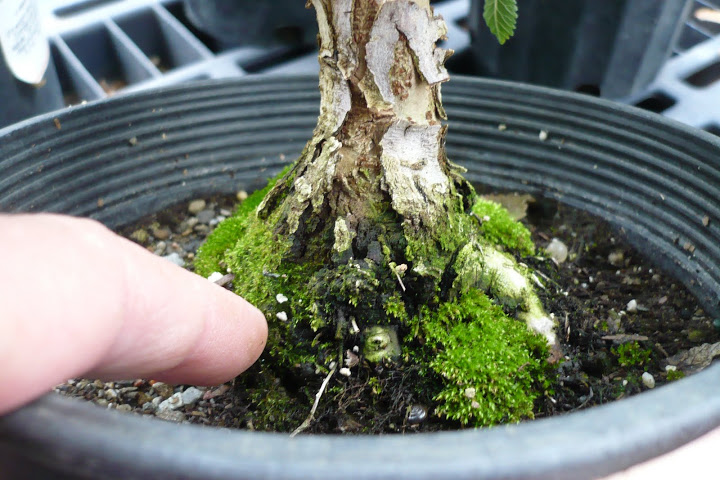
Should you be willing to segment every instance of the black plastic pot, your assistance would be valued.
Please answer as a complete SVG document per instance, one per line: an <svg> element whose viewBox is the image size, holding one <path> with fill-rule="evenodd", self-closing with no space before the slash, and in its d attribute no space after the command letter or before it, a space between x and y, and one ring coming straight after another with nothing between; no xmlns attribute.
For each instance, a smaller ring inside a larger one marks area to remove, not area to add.
<svg viewBox="0 0 720 480"><path fill-rule="evenodd" d="M287 435L231 431L183 425L111 411L54 394L0 419L0 471L13 478L31 478L390 479L482 478L491 479L592 478L618 470L670 450L720 425L720 364L693 376L613 404L562 416L498 428L403 436L301 436L290 440ZM451 119L447 146L450 157L468 168L468 178L497 188L525 191L552 197L607 219L643 252L692 290L708 313L720 315L720 139L647 112L575 94L503 82L456 78L444 90L444 100ZM200 195L256 188L300 152L315 123L318 106L316 77L252 77L237 80L183 85L104 100L33 119L0 132L0 211L53 211L94 217L115 228L149 213ZM683 246L693 244L692 254ZM549 132L543 141L539 131Z"/></svg>
<svg viewBox="0 0 720 480"><path fill-rule="evenodd" d="M294 0L275 0L271 1L245 0L183 0L185 14L195 26L227 47L243 45L264 44L279 40L300 42L302 44L313 44L318 31L314 10L305 8L305 2Z"/></svg>
<svg viewBox="0 0 720 480"><path fill-rule="evenodd" d="M650 0L518 0L519 18L515 35L502 47L491 34L482 17L484 0L472 0L469 22L472 37L472 49L480 74L491 77L582 91L613 99L624 98L637 92L651 82L669 56L694 0L654 1Z"/></svg>

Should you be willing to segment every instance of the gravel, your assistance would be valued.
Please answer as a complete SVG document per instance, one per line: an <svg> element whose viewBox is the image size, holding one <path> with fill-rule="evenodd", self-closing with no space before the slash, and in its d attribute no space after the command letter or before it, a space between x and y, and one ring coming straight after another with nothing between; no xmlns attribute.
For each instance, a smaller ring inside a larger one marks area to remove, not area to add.
<svg viewBox="0 0 720 480"><path fill-rule="evenodd" d="M188 212L194 215L198 214L200 212L205 209L206 205L206 201L203 199L198 199L190 202L188 206Z"/></svg>
<svg viewBox="0 0 720 480"><path fill-rule="evenodd" d="M204 393L203 391L195 387L190 387L181 393L181 397L183 405L192 405L194 404L203 397Z"/></svg>

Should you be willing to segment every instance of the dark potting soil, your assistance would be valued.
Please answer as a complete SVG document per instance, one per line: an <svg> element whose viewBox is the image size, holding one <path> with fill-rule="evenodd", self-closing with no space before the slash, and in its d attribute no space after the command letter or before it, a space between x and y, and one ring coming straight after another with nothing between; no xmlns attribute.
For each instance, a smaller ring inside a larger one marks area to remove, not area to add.
<svg viewBox="0 0 720 480"><path fill-rule="evenodd" d="M521 217L532 233L534 242L542 249L554 239L567 248L567 257L562 263L543 256L523 260L536 271L543 286L539 291L547 311L553 313L558 322L563 354L556 381L536 403L536 418L574 411L617 400L672 381L698 366L679 362L675 356L695 347L720 341L720 334L689 292L681 284L654 267L606 223L586 213L548 200L536 201L530 197L509 195L498 198ZM309 370L299 377L295 374L263 378L263 369L258 364L242 375L244 380L210 388L166 384L148 379L108 382L86 379L72 380L55 388L62 394L83 398L104 407L155 416L166 420L232 428L263 429L275 419L259 418L252 408L253 396L245 387L254 383L285 391L312 393L317 392L327 372ZM361 362L349 377L336 373L330 379L324 399L306 433L378 433L428 431L460 428L457 424L434 416L432 395L418 395L417 381L422 381L415 365L371 366ZM199 200L160 212L123 229L120 233L161 256L191 269L195 251L217 223L232 212L237 200L228 196ZM284 423L284 431L293 431L311 411L311 401L298 402ZM232 279L224 278L225 287L232 289Z"/></svg>

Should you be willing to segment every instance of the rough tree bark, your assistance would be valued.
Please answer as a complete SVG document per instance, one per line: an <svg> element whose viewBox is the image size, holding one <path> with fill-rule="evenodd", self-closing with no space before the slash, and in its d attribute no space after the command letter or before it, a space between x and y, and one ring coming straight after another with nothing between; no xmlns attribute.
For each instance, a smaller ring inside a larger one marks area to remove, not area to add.
<svg viewBox="0 0 720 480"><path fill-rule="evenodd" d="M450 79L443 63L453 53L435 45L447 33L443 19L435 16L428 0L309 0L316 10L319 25L321 113L314 134L292 171L268 193L258 212L264 219L275 213L275 234L292 239L291 260L329 266L349 265L368 273L367 277L381 280L362 292L365 307L354 304L352 297L338 298L335 322L352 317L367 326L387 321L377 318L387 297L400 289L406 309L413 314L419 305L445 300L461 287L453 283L470 262L483 265L485 279L475 279L479 287L490 288L503 303L519 304L531 328L546 335L553 344L552 323L545 315L526 278L506 255L478 245L467 219L475 193L462 176L462 170L448 161L445 151L446 127L440 123L445 116L441 100L441 84Z"/></svg>

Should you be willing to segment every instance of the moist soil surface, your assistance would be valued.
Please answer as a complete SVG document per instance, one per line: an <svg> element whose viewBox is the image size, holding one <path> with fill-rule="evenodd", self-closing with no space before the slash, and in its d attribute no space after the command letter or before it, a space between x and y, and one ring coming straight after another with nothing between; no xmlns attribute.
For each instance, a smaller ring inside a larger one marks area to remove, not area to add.
<svg viewBox="0 0 720 480"><path fill-rule="evenodd" d="M546 308L558 321L563 357L557 365L557 377L536 403L536 418L566 413L603 404L658 387L685 374L672 357L704 344L719 342L718 330L684 286L646 261L643 255L629 245L607 223L584 212L547 200L536 200L526 196L505 195L497 198L515 213L529 229L540 252L556 238L567 248L567 258L561 263L546 256L522 259L536 271L544 288L538 289ZM171 385L145 378L111 382L78 378L56 387L57 392L91 401L106 408L159 417L171 421L264 431L271 425L284 431L293 431L308 415L313 404L306 399L318 391L328 372L311 369L298 376L297 372L274 376L268 383L260 361L237 381L214 387ZM432 395L417 394L417 381L423 381L414 365L371 366L359 360L348 377L337 373L330 378L320 406L305 433L384 433L459 429L460 425L434 416ZM231 213L237 202L235 196L200 199L157 213L118 232L155 253L192 270L193 254L216 224ZM305 392L284 420L259 416L248 386L254 383L287 392ZM217 282L232 290L232 278L227 276ZM247 196L240 191L239 200Z"/></svg>

